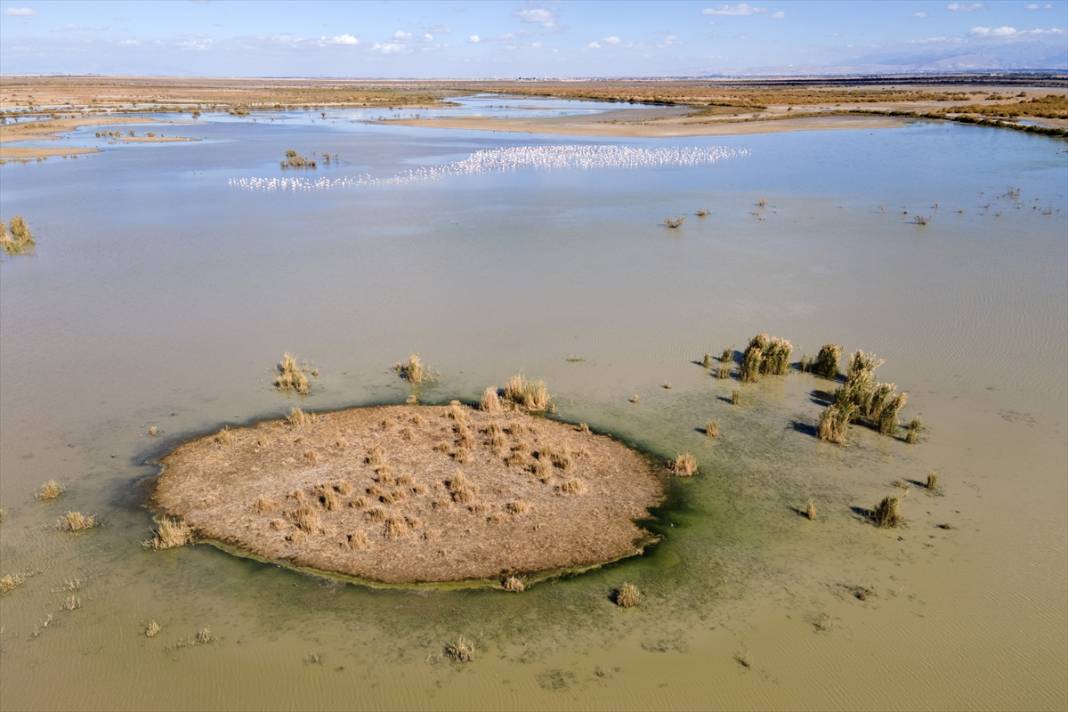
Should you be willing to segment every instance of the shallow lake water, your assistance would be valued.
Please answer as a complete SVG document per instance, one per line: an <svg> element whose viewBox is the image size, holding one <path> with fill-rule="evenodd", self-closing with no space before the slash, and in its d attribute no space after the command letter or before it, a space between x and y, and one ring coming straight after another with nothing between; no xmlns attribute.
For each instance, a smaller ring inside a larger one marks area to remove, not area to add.
<svg viewBox="0 0 1068 712"><path fill-rule="evenodd" d="M974 126L922 123L891 129L614 141L373 125L365 111L204 117L199 122L129 127L197 138L190 143L118 145L78 159L0 166L0 214L25 216L39 239L35 254L0 260L0 573L30 573L23 585L0 598L0 707L7 709L480 709L795 708L799 709L1064 708L1068 702L1068 528L1068 214L1068 144L1060 140ZM383 591L317 578L200 547L147 552L152 458L193 434L284 412L404 400L409 391L390 366L415 351L440 375L421 400L469 399L518 371L548 381L561 417L616 435L662 458L691 450L702 468L699 477L679 483L656 525L664 540L645 556L513 594L496 591ZM750 384L718 380L693 362L763 331L793 340L798 357L831 340L887 358L878 375L910 393L904 417L922 416L929 430L916 446L854 427L849 448L819 443L811 433L821 408L813 394L834 384L799 373ZM746 149L748 153L707 165L504 171L326 190L256 191L231 186L230 178L308 175L278 168L285 149L338 156L311 177L391 176L507 147L560 145ZM876 530L853 513L936 469L942 475L943 497L912 487L902 530ZM271 389L273 367L287 350L321 371L307 398L286 397ZM554 112L605 108L497 98L467 110ZM103 526L75 536L57 531L55 519L69 508L97 514ZM464 666L442 660L442 645L459 634L477 643L476 659ZM626 580L646 594L638 609L617 610L607 596ZM68 487L59 501L37 502L33 491L53 477ZM78 578L81 608L64 611L65 582ZM811 523L792 511L812 498L821 516ZM715 442L697 431L711 419L721 427ZM214 642L183 645L207 625ZM71 143L94 142L90 127L71 133ZM659 224L674 214L689 216L677 231ZM148 640L142 626L154 618L163 632Z"/></svg>

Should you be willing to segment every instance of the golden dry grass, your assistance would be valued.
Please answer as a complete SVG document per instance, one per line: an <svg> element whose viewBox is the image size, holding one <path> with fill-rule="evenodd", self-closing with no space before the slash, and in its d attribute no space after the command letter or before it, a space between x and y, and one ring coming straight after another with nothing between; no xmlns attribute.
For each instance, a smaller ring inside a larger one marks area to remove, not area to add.
<svg viewBox="0 0 1068 712"><path fill-rule="evenodd" d="M18 573L8 574L0 577L0 594L5 594L11 592L25 581L26 577L24 574Z"/></svg>
<svg viewBox="0 0 1068 712"><path fill-rule="evenodd" d="M458 636L456 639L446 642L444 649L444 653L447 658L455 662L465 663L473 660L474 658L476 647L474 643L463 636Z"/></svg>
<svg viewBox="0 0 1068 712"><path fill-rule="evenodd" d="M59 520L59 527L63 530L73 532L90 529L96 526L96 520L94 515L86 515L76 511L68 511Z"/></svg>
<svg viewBox="0 0 1068 712"><path fill-rule="evenodd" d="M509 379L504 388L504 398L517 407L532 412L539 412L547 410L550 404L550 396L545 382L540 380L536 381L527 380L522 374L516 374Z"/></svg>
<svg viewBox="0 0 1068 712"><path fill-rule="evenodd" d="M492 414L500 413L503 410L496 386L492 386L485 389L480 402L480 407L484 412Z"/></svg>
<svg viewBox="0 0 1068 712"><path fill-rule="evenodd" d="M670 463L670 469L674 472L676 476L685 477L692 477L697 473L698 469L696 459L692 454L687 452L677 455Z"/></svg>
<svg viewBox="0 0 1068 712"><path fill-rule="evenodd" d="M710 439L714 439L718 437L719 433L719 427L717 421L710 421L706 424L705 431L705 435Z"/></svg>
<svg viewBox="0 0 1068 712"><path fill-rule="evenodd" d="M28 252L36 245L35 240L24 219L17 215L10 220L10 226L6 227L0 221L0 249L10 255L16 255Z"/></svg>
<svg viewBox="0 0 1068 712"><path fill-rule="evenodd" d="M839 364L842 352L842 345L830 343L822 346L811 369L813 373L820 376L833 379L838 377L839 373Z"/></svg>
<svg viewBox="0 0 1068 712"><path fill-rule="evenodd" d="M164 550L183 546L192 541L194 534L191 528L179 519L165 516L156 518L156 527L151 538L143 542L144 547L156 550Z"/></svg>
<svg viewBox="0 0 1068 712"><path fill-rule="evenodd" d="M310 391L310 380L304 368L299 365L296 358L285 352L277 367L278 374L274 381L274 387L283 392L292 390L301 395L307 395Z"/></svg>
<svg viewBox="0 0 1068 712"><path fill-rule="evenodd" d="M45 482L37 492L35 497L40 500L52 500L57 498L64 493L65 489L55 480L50 480Z"/></svg>
<svg viewBox="0 0 1068 712"><path fill-rule="evenodd" d="M625 608L629 608L637 606L641 600L641 594L638 587L628 582L621 585L614 593L613 600L618 607Z"/></svg>
<svg viewBox="0 0 1068 712"><path fill-rule="evenodd" d="M502 586L506 591L513 592L523 592L525 589L525 585L522 579L515 576L509 576L503 581Z"/></svg>
<svg viewBox="0 0 1068 712"><path fill-rule="evenodd" d="M811 521L815 520L817 517L817 513L816 506L813 500L809 499L806 505L805 512L806 518Z"/></svg>
<svg viewBox="0 0 1068 712"><path fill-rule="evenodd" d="M898 526L903 521L903 517L901 513L901 500L895 496L887 496L880 501L873 509L871 513L871 520L876 526L885 528Z"/></svg>
<svg viewBox="0 0 1068 712"><path fill-rule="evenodd" d="M145 627L144 633L145 637L149 638L153 638L157 636L161 631L161 627L157 621L151 620Z"/></svg>
<svg viewBox="0 0 1068 712"><path fill-rule="evenodd" d="M412 384L417 385L423 383L428 376L427 371L418 354L411 354L405 361L395 364L394 368L400 377Z"/></svg>

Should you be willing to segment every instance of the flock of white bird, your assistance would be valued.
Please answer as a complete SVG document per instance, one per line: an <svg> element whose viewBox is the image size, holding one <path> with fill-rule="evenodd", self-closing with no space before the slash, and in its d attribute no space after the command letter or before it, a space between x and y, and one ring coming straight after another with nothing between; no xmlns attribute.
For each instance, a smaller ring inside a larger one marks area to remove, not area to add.
<svg viewBox="0 0 1068 712"><path fill-rule="evenodd" d="M403 184L463 175L479 175L528 169L541 170L574 169L687 167L714 164L723 160L748 156L748 149L722 146L645 148L629 146L566 144L562 145L520 146L476 151L466 158L444 164L414 168L389 177L377 177L367 174L332 177L236 177L228 179L229 186L252 191L303 191Z"/></svg>

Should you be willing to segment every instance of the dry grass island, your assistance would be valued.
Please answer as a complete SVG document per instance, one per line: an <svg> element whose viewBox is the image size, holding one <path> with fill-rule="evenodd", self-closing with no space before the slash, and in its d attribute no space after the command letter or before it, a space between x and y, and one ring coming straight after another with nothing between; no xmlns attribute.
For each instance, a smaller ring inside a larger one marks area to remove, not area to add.
<svg viewBox="0 0 1068 712"><path fill-rule="evenodd" d="M610 437L591 433L588 428L533 415L511 401L485 398L479 410L454 402L446 406L402 405L356 408L313 416L295 409L289 418L229 429L185 443L164 458L152 502L163 515L179 519L182 542L190 535L259 558L384 584L440 583L490 580L510 590L522 590L522 584L553 573L588 568L640 553L655 537L636 523L664 498L667 470ZM163 517L157 539L165 538L177 522ZM153 548L169 548L163 540Z"/></svg>

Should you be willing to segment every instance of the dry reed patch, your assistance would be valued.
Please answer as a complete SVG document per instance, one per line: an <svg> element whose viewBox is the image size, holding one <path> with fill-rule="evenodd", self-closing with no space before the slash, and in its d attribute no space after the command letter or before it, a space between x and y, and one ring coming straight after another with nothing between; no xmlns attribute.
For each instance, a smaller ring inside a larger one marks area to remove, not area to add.
<svg viewBox="0 0 1068 712"><path fill-rule="evenodd" d="M814 501L810 499L807 503L804 512L805 516L808 520L813 521L817 518L817 510Z"/></svg>
<svg viewBox="0 0 1068 712"><path fill-rule="evenodd" d="M719 433L719 427L717 421L709 421L705 428L705 432L706 436L710 439L714 439L718 437Z"/></svg>
<svg viewBox="0 0 1068 712"><path fill-rule="evenodd" d="M152 620L145 626L144 633L145 637L150 638L156 637L161 631L161 626L157 621Z"/></svg>
<svg viewBox="0 0 1068 712"><path fill-rule="evenodd" d="M939 473L936 471L932 471L928 473L925 482L925 489L931 492L936 492L940 491Z"/></svg>
<svg viewBox="0 0 1068 712"><path fill-rule="evenodd" d="M521 374L516 374L509 379L504 388L504 398L518 408L533 412L541 412L547 410L550 404L550 395L544 381L529 381Z"/></svg>
<svg viewBox="0 0 1068 712"><path fill-rule="evenodd" d="M307 395L310 391L310 379L304 367L300 366L295 358L286 352L277 366L278 374L274 381L274 387L283 392L292 390L301 395Z"/></svg>
<svg viewBox="0 0 1068 712"><path fill-rule="evenodd" d="M418 354L411 354L406 360L395 364L394 369L401 378L414 385L418 385L429 379L429 373Z"/></svg>
<svg viewBox="0 0 1068 712"><path fill-rule="evenodd" d="M690 477L695 475L698 470L696 459L692 454L687 452L678 455L669 463L671 469L677 476L684 477Z"/></svg>
<svg viewBox="0 0 1068 712"><path fill-rule="evenodd" d="M790 359L793 348L792 344L788 340L762 333L752 338L743 355L741 373L741 380L745 382L754 382L758 380L760 375L784 375L789 371Z"/></svg>
<svg viewBox="0 0 1068 712"><path fill-rule="evenodd" d="M164 516L156 519L156 527L151 538L143 542L143 546L159 551L183 546L193 540L193 533L190 527L179 519Z"/></svg>
<svg viewBox="0 0 1068 712"><path fill-rule="evenodd" d="M510 592L523 592L525 589L525 584L521 578L514 576L510 576L505 578L501 585L503 589Z"/></svg>
<svg viewBox="0 0 1068 712"><path fill-rule="evenodd" d="M629 608L637 606L641 600L641 594L637 586L628 582L623 584L613 592L612 600L618 607L625 608Z"/></svg>
<svg viewBox="0 0 1068 712"><path fill-rule="evenodd" d="M896 435L899 425L899 416L908 399L907 393L898 393L895 384L879 383L875 382L875 371L884 362L875 355L857 350L850 358L846 381L834 394L834 400L821 415L818 431L820 439L840 444L846 444L848 423L861 423L886 435ZM906 433L906 441L916 442L919 425L915 433Z"/></svg>
<svg viewBox="0 0 1068 712"><path fill-rule="evenodd" d="M499 582L502 570L516 576L544 571L594 565L637 553L653 537L636 524L663 496L666 472L612 438L513 409L492 413L459 404L444 406L386 406L322 413L297 431L284 420L264 421L252 427L231 429L234 443L223 450L204 438L186 443L167 456L152 500L159 513L183 518L200 540L223 542L261 558L390 583L486 579ZM464 440L465 463L458 465L453 440ZM349 444L344 450L326 447L342 433ZM315 463L301 457L306 449L319 453ZM405 425L382 429L382 420Z"/></svg>
<svg viewBox="0 0 1068 712"><path fill-rule="evenodd" d="M666 227L670 229L678 229L684 224L685 220L685 216L677 216L673 218L671 217L665 218L662 224Z"/></svg>
<svg viewBox="0 0 1068 712"><path fill-rule="evenodd" d="M814 362L811 367L811 372L822 377L833 379L837 378L839 374L839 363L841 359L842 351L842 345L830 343L822 346Z"/></svg>
<svg viewBox="0 0 1068 712"><path fill-rule="evenodd" d="M27 578L25 574L19 573L12 574L7 574L0 578L0 594L6 594L12 591L23 583Z"/></svg>
<svg viewBox="0 0 1068 712"><path fill-rule="evenodd" d="M36 494L36 498L39 500L52 500L57 498L65 492L64 487L54 480L49 480L43 484Z"/></svg>
<svg viewBox="0 0 1068 712"><path fill-rule="evenodd" d="M454 640L446 642L444 649L444 653L447 658L455 662L465 663L473 660L474 658L476 647L474 643L463 636L459 636Z"/></svg>
<svg viewBox="0 0 1068 712"><path fill-rule="evenodd" d="M485 389L480 402L480 407L483 411L491 414L495 414L499 413L503 410L496 386L492 386Z"/></svg>
<svg viewBox="0 0 1068 712"><path fill-rule="evenodd" d="M65 531L73 532L87 530L95 527L97 523L94 515L86 515L76 511L67 511L58 521L59 528Z"/></svg>
<svg viewBox="0 0 1068 712"><path fill-rule="evenodd" d="M905 520L901 512L901 500L895 496L887 496L880 501L872 510L870 516L871 520L876 526L885 528L896 527Z"/></svg>
<svg viewBox="0 0 1068 712"><path fill-rule="evenodd" d="M9 228L0 221L0 249L10 255L22 254L31 250L36 245L35 240L24 219L17 215L11 219Z"/></svg>

